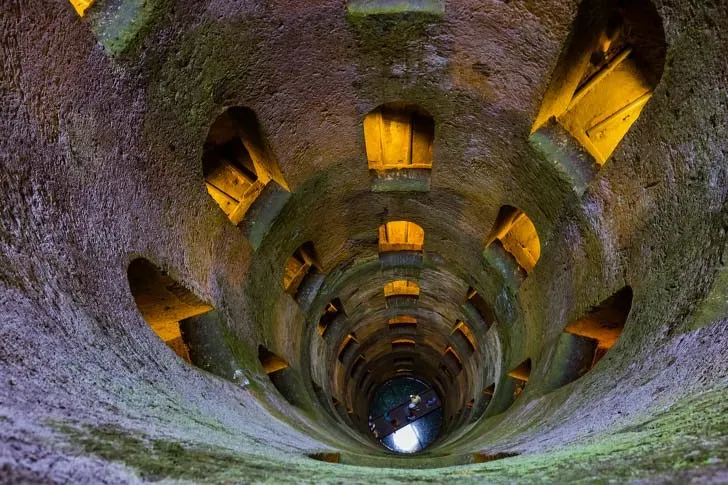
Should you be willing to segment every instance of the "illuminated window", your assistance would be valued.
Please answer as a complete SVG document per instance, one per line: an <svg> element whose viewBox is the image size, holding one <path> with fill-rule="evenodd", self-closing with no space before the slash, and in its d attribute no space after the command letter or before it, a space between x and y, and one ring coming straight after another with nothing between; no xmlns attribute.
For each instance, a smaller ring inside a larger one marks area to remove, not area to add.
<svg viewBox="0 0 728 485"><path fill-rule="evenodd" d="M253 111L247 108L234 107L227 110L217 118L211 127L203 149L203 173L208 192L229 218L233 224L238 225L244 218L250 207L263 192L269 183L274 182L286 190L288 189L279 169L266 145L260 132L257 119Z"/></svg>
<svg viewBox="0 0 728 485"><path fill-rule="evenodd" d="M138 308L144 319L158 336L164 342L186 361L190 361L188 349L180 330L180 321L189 318L206 313L214 308L200 299L188 289L178 283L146 259L139 258L132 261L128 266L127 273L130 289Z"/></svg>
<svg viewBox="0 0 728 485"><path fill-rule="evenodd" d="M288 261L286 265L283 277L283 284L286 292L292 295L296 295L300 286L306 278L313 270L319 268L315 258L315 251L311 242L306 242L297 249Z"/></svg>
<svg viewBox="0 0 728 485"><path fill-rule="evenodd" d="M489 396L493 396L495 391L495 385L494 383L483 389L483 394Z"/></svg>
<svg viewBox="0 0 728 485"><path fill-rule="evenodd" d="M318 330L319 335L324 336L331 324L340 316L346 316L340 299L334 298L326 307L319 321L317 330Z"/></svg>
<svg viewBox="0 0 728 485"><path fill-rule="evenodd" d="M415 282L408 280L397 280L386 284L384 288L384 294L385 298L401 295L419 297L420 291L419 285Z"/></svg>
<svg viewBox="0 0 728 485"><path fill-rule="evenodd" d="M296 397L298 396L297 383L298 379L286 360L277 355L261 345L258 348L258 357L261 364L268 377L274 386L285 399L291 404L300 407L303 403Z"/></svg>
<svg viewBox="0 0 728 485"><path fill-rule="evenodd" d="M70 0L71 5L72 5L79 16L83 17L87 9L93 4L95 0Z"/></svg>
<svg viewBox="0 0 728 485"><path fill-rule="evenodd" d="M422 251L424 243L424 230L418 225L414 223L406 221L393 221L379 226L379 252L402 251Z"/></svg>
<svg viewBox="0 0 728 485"><path fill-rule="evenodd" d="M495 222L492 230L486 239L486 247L497 240L507 252L511 254L519 265L528 273L532 271L540 256L540 241L535 226L522 210L506 205L501 208Z"/></svg>
<svg viewBox="0 0 728 485"><path fill-rule="evenodd" d="M417 319L413 317L409 316L399 316L388 319L388 323L389 329L392 330L399 328L416 328L417 324Z"/></svg>
<svg viewBox="0 0 728 485"><path fill-rule="evenodd" d="M416 342L412 339L400 338L398 339L393 339L391 343L393 352L394 351L408 349L410 349L416 346Z"/></svg>
<svg viewBox="0 0 728 485"><path fill-rule="evenodd" d="M445 360L450 368L456 369L456 373L459 373L462 369L462 361L460 357L456 351L450 346L445 348L444 354Z"/></svg>
<svg viewBox="0 0 728 485"><path fill-rule="evenodd" d="M605 163L635 121L650 98L662 74L665 56L665 41L661 18L650 0L622 2L609 14L600 19L593 18L601 3L595 0L584 0L573 27L570 43L563 51L533 128L534 132L553 119L577 140L592 156L598 165Z"/></svg>
<svg viewBox="0 0 728 485"><path fill-rule="evenodd" d="M477 313L482 319L486 326L486 331L495 321L495 316L493 311L484 299L473 287L469 287L466 294L466 303L473 307L477 312Z"/></svg>
<svg viewBox="0 0 728 485"><path fill-rule="evenodd" d="M531 359L529 358L522 362L517 366L509 371L507 375L516 381L516 384L514 388L513 395L514 399L520 395L528 381L530 375L531 369Z"/></svg>
<svg viewBox="0 0 728 485"><path fill-rule="evenodd" d="M458 321L450 334L454 336L456 335L460 337L462 341L466 343L470 353L474 352L476 348L476 344L475 339L470 329L466 323L462 321Z"/></svg>
<svg viewBox="0 0 728 485"><path fill-rule="evenodd" d="M409 169L413 168L428 169L432 168L432 151L434 136L434 119L414 106L403 103L390 103L382 106L365 116L363 123L366 148L369 168L376 170L399 169Z"/></svg>
<svg viewBox="0 0 728 485"><path fill-rule="evenodd" d="M347 358L355 349L358 341L353 333L349 333L344 339L340 346L338 354L338 360L343 363L344 363Z"/></svg>
<svg viewBox="0 0 728 485"><path fill-rule="evenodd" d="M631 287L627 286L619 291L590 310L586 315L565 327L564 332L592 340L594 344L594 353L589 366L586 371L590 370L615 344L622 332L631 309L633 294Z"/></svg>
<svg viewBox="0 0 728 485"><path fill-rule="evenodd" d="M266 374L270 375L288 368L289 364L283 359L262 346L259 346L258 352L258 356Z"/></svg>

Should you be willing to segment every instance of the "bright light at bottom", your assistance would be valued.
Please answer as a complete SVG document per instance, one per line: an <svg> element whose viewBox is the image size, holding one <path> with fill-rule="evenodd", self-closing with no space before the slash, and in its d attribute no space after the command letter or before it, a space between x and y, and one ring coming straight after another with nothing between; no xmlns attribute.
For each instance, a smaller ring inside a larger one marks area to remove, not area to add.
<svg viewBox="0 0 728 485"><path fill-rule="evenodd" d="M393 445L398 451L407 453L408 452L413 452L418 450L420 446L418 437L414 426L410 424L403 428L395 432L392 436L392 441Z"/></svg>

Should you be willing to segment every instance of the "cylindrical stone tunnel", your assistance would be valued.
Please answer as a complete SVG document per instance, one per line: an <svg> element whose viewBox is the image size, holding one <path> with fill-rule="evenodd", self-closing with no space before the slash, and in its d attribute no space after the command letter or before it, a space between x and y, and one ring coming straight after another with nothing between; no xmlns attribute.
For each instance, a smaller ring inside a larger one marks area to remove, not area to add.
<svg viewBox="0 0 728 485"><path fill-rule="evenodd" d="M0 9L3 43L0 223L0 483L131 483L163 480L204 483L575 482L728 483L728 275L725 252L728 221L728 9L724 1L674 0L314 0L145 0L8 1Z"/></svg>

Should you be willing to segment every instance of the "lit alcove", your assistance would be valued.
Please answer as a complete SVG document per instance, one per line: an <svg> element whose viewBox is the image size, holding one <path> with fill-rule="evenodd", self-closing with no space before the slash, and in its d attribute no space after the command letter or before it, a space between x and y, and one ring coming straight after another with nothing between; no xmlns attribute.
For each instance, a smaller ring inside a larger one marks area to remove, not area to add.
<svg viewBox="0 0 728 485"><path fill-rule="evenodd" d="M420 287L416 282L409 280L396 280L386 284L384 287L384 295L387 307L401 307L415 305L419 299L420 291Z"/></svg>
<svg viewBox="0 0 728 485"><path fill-rule="evenodd" d="M338 359L341 363L346 364L357 352L359 345L358 339L354 333L348 333L344 338L339 347L338 354Z"/></svg>
<svg viewBox="0 0 728 485"><path fill-rule="evenodd" d="M415 317L407 315L400 315L388 319L387 324L389 331L393 336L404 337L409 337L414 336L417 332L417 320Z"/></svg>
<svg viewBox="0 0 728 485"><path fill-rule="evenodd" d="M484 256L490 263L495 266L511 285L517 286L526 275L533 271L540 256L540 240L535 226L531 220L521 209L508 205L503 205L499 211L491 231L486 238Z"/></svg>
<svg viewBox="0 0 728 485"><path fill-rule="evenodd" d="M318 263L315 249L312 242L308 241L297 248L286 263L283 276L283 286L286 292L294 297L295 300L304 307L312 301L316 294L320 286L323 282L324 276Z"/></svg>
<svg viewBox="0 0 728 485"><path fill-rule="evenodd" d="M631 287L626 286L588 311L586 314L566 326L563 333L558 342L551 369L545 379L545 386L549 389L554 389L567 384L581 377L593 368L616 343L622 333L630 312L632 304L633 294Z"/></svg>
<svg viewBox="0 0 728 485"><path fill-rule="evenodd" d="M190 363L189 350L180 330L180 321L209 312L214 308L199 298L195 294L173 279L166 273L144 258L137 258L130 263L127 269L128 280L131 293L142 316L158 337L181 357Z"/></svg>
<svg viewBox="0 0 728 485"><path fill-rule="evenodd" d="M416 277L418 273L417 269L422 265L425 232L421 226L409 221L391 221L379 226L379 258L382 269L400 268L410 268L414 271L400 272L398 274Z"/></svg>
<svg viewBox="0 0 728 485"><path fill-rule="evenodd" d="M87 9L92 6L95 0L70 0L70 2L73 7L78 15L82 17L84 16Z"/></svg>
<svg viewBox="0 0 728 485"><path fill-rule="evenodd" d="M261 132L256 115L252 110L242 107L232 107L223 112L212 124L203 148L202 162L205 185L209 194L224 212L233 224L240 226L254 248L258 247L263 237L289 197L288 187L274 158Z"/></svg>
<svg viewBox="0 0 728 485"><path fill-rule="evenodd" d="M433 147L435 131L435 125L433 117L415 105L402 102L393 102L382 105L365 116L363 122L364 135L368 165L372 179L372 190L376 192L389 191L428 191L430 187L430 176L433 163Z"/></svg>
<svg viewBox="0 0 728 485"><path fill-rule="evenodd" d="M394 338L391 342L392 352L401 351L411 350L413 351L416 345L416 341L411 338Z"/></svg>
<svg viewBox="0 0 728 485"><path fill-rule="evenodd" d="M574 178L578 186L583 186L601 165L606 162L637 119L650 98L662 75L665 59L665 38L660 16L651 0L618 1L604 2L596 0L584 0L581 5L572 29L570 40L562 52L532 129L532 142L548 156L555 158ZM574 150L564 150L563 146L569 146L568 137L589 156L584 158Z"/></svg>
<svg viewBox="0 0 728 485"><path fill-rule="evenodd" d="M447 346L444 351L443 354L444 361L448 369L450 369L453 376L457 376L461 372L463 368L462 360L459 354L455 350L452 346Z"/></svg>
<svg viewBox="0 0 728 485"><path fill-rule="evenodd" d="M515 400L524 390L530 376L532 366L530 357L506 373L515 383L515 387L513 389L513 399Z"/></svg>
<svg viewBox="0 0 728 485"><path fill-rule="evenodd" d="M317 331L320 336L325 337L330 327L334 325L338 321L342 321L347 317L342 303L339 298L333 298L326 306L321 317L320 318L317 327Z"/></svg>
<svg viewBox="0 0 728 485"><path fill-rule="evenodd" d="M291 404L295 406L301 407L301 400L297 397L299 393L296 377L286 360L272 352L260 344L258 350L258 358L265 372L274 386L285 399Z"/></svg>
<svg viewBox="0 0 728 485"><path fill-rule="evenodd" d="M392 221L379 226L379 253L402 251L411 251L420 252L423 250L425 234L423 228L413 222L405 221Z"/></svg>
<svg viewBox="0 0 728 485"><path fill-rule="evenodd" d="M484 334L495 322L495 315L493 310L491 307L480 294L479 292L472 287L469 287L466 293L465 303L463 305L463 309L469 321L476 327L482 327Z"/></svg>
<svg viewBox="0 0 728 485"><path fill-rule="evenodd" d="M458 348L462 349L465 353L466 358L469 358L475 351L477 347L475 338L469 326L463 320L458 320L453 328L451 332L451 339L457 344Z"/></svg>

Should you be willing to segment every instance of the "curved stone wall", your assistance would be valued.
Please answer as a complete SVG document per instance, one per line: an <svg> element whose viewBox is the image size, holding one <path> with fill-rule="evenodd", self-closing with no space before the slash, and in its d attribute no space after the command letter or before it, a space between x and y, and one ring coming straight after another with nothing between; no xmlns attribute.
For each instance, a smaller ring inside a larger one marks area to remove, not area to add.
<svg viewBox="0 0 728 485"><path fill-rule="evenodd" d="M0 246L0 478L10 482L182 480L200 481L422 481L728 480L727 333L724 274L728 74L725 55L728 13L720 2L680 1L653 3L664 30L664 52L651 43L652 62L666 54L663 73L626 135L603 165L555 123L531 132L568 55L562 54L580 21L598 24L621 3L608 1L562 2L348 2L96 1L80 17L69 2L13 3L3 10L3 99ZM368 403L376 386L397 374L395 359L408 360L406 372L429 380L443 397L445 424L436 442L419 455L401 456L387 452L366 432ZM243 140L234 153L220 151L249 190L231 197L202 164L216 140L209 128L230 107L247 107L253 114L232 130ZM415 107L434 121L434 139L415 115L380 119L381 139L412 150L403 166L368 164L364 118L382 105ZM380 254L379 226L392 221L412 221L424 230L423 248ZM420 293L385 297L384 286L397 279L416 282ZM143 257L155 277L130 276L129 265ZM334 300L340 307L322 335L318 322ZM387 321L400 316L416 318L416 327L394 330ZM176 304L198 305L196 313L175 313ZM517 210L534 225L516 226ZM431 149L431 169L417 154ZM535 253L528 265L513 252ZM241 219L231 217L231 204L240 204ZM628 288L630 305L614 299ZM397 337L415 341L392 350ZM473 340L454 328L464 321ZM341 352L347 334L354 345Z"/></svg>

